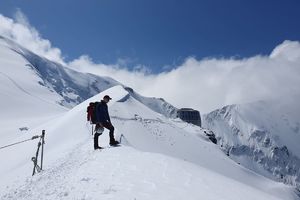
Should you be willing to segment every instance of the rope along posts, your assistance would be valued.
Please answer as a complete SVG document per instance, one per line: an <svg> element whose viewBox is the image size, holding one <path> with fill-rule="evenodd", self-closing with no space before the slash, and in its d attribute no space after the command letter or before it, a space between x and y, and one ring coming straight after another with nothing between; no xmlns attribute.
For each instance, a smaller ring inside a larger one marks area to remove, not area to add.
<svg viewBox="0 0 300 200"><path fill-rule="evenodd" d="M42 131L42 136L41 134L40 139L38 143L38 147L36 152L36 156L34 157L32 157L32 159L34 166L32 176L37 172L38 172L42 171L43 161L43 155L44 145L45 141L44 143L45 130ZM39 151L41 146L42 146L41 155L41 163L39 167L38 163L38 159Z"/></svg>
<svg viewBox="0 0 300 200"><path fill-rule="evenodd" d="M29 141L36 139L37 139L41 136L35 135L37 136L33 136L32 138L18 142L11 144L0 147L0 149L2 149L12 146L23 143Z"/></svg>
<svg viewBox="0 0 300 200"><path fill-rule="evenodd" d="M40 138L39 142L38 143L38 147L34 158L33 156L32 159L34 166L32 176L37 172L38 172L42 171L43 165L43 156L44 152L45 136L45 130L42 130L42 134L40 135L36 135L29 139L28 139L14 143L10 144L0 147L0 150L6 148L20 144L26 142ZM40 147L42 147L41 150L41 154L40 167L38 164L38 159Z"/></svg>

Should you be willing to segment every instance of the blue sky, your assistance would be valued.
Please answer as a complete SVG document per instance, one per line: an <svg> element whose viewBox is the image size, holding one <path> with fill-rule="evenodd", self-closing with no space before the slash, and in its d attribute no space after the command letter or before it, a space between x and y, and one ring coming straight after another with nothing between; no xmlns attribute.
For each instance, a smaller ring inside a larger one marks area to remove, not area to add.
<svg viewBox="0 0 300 200"><path fill-rule="evenodd" d="M26 1L22 0L2 0L0 4L0 13L11 18L18 8L26 15L32 26L36 28L43 37L50 40L52 44L62 50L63 55L67 61L77 58L83 54L87 54L97 63L111 64L123 60L126 66L131 67L140 64L149 67L153 73L169 70L181 64L188 57L193 56L198 59L206 57L227 57L236 56L240 58L261 54L270 54L274 47L286 40L300 40L300 0L294 0L254 0L248 1L244 0L200 0L196 1L190 0L181 1L161 0L97 0L75 1L53 0L49 1L39 0Z"/></svg>

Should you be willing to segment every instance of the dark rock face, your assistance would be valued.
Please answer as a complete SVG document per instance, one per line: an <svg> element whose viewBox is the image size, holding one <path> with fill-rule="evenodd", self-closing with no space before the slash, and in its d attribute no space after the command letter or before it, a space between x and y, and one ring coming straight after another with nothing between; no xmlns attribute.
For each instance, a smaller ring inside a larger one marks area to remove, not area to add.
<svg viewBox="0 0 300 200"><path fill-rule="evenodd" d="M44 81L38 83L44 86L57 93L65 99L59 104L69 107L74 106L95 95L109 88L120 84L120 83L108 77L102 77L90 74L81 73L65 67L57 63L50 61L35 54L25 49L21 48L18 50L14 50L26 59L30 63L29 67Z"/></svg>
<svg viewBox="0 0 300 200"><path fill-rule="evenodd" d="M204 131L205 135L209 138L209 140L215 144L217 144L217 140L214 133L211 131Z"/></svg>

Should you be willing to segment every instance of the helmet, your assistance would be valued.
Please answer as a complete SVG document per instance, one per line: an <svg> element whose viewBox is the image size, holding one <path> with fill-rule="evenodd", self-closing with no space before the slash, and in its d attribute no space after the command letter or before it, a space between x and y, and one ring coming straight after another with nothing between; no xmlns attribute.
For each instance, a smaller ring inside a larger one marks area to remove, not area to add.
<svg viewBox="0 0 300 200"><path fill-rule="evenodd" d="M97 129L95 131L96 133L101 134L104 132L104 128L102 127L97 127Z"/></svg>

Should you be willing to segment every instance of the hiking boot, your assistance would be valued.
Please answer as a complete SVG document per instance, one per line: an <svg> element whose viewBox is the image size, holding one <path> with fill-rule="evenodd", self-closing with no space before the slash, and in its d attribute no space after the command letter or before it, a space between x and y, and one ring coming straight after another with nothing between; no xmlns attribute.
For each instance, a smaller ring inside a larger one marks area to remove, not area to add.
<svg viewBox="0 0 300 200"><path fill-rule="evenodd" d="M111 146L116 146L120 144L119 142L115 140L111 140L110 143Z"/></svg>
<svg viewBox="0 0 300 200"><path fill-rule="evenodd" d="M94 150L98 150L99 149L100 150L105 148L99 146L98 147L94 147Z"/></svg>

